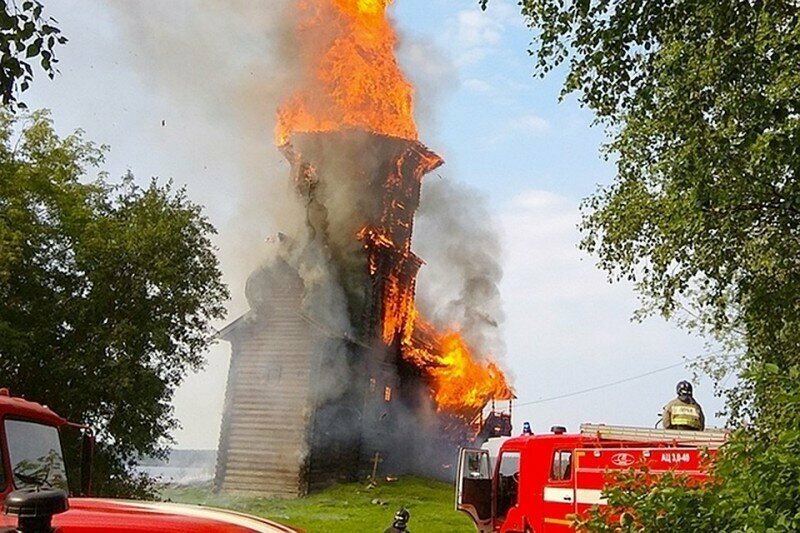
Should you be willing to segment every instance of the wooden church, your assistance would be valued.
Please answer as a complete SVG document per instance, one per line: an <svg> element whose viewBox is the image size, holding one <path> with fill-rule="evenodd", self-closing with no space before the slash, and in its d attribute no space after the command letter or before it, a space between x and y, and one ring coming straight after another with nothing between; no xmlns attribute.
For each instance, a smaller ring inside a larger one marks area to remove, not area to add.
<svg viewBox="0 0 800 533"><path fill-rule="evenodd" d="M220 491L256 493L263 496L297 497L340 480L353 480L366 473L380 460L383 467L410 472L421 455L408 435L420 433L413 428L425 424L415 416L430 412L430 398L419 374L404 366L398 346L382 342L387 302L413 303L414 279L421 262L410 250L414 214L417 208L422 174L441 164L441 160L418 143L359 132L296 136L286 154L292 165L292 176L308 208L309 233L316 235L333 235L336 223L348 225L337 234L352 237L340 243L331 238L324 242L348 304L348 319L356 327L349 337L317 319L306 308L307 291L296 267L279 258L250 275L246 290L251 310L221 331L218 337L231 344L232 352L218 453L215 486ZM326 195L334 186L349 186L361 196L343 222L329 217ZM387 245L386 240L368 237L360 243L357 236L361 227L370 228L399 244ZM292 246L288 239L280 239L276 246ZM342 173L341 168L356 169Z"/></svg>

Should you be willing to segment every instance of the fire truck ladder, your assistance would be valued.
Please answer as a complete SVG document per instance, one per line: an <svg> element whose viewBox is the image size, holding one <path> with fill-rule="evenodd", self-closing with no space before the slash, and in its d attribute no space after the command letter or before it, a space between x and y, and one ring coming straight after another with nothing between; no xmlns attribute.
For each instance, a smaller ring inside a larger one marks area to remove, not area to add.
<svg viewBox="0 0 800 533"><path fill-rule="evenodd" d="M672 443L687 446L704 446L710 448L718 448L729 439L730 431L723 429L709 429L702 431L675 430L599 424L582 424L580 428L581 434L585 436L608 440L639 442L649 442Z"/></svg>

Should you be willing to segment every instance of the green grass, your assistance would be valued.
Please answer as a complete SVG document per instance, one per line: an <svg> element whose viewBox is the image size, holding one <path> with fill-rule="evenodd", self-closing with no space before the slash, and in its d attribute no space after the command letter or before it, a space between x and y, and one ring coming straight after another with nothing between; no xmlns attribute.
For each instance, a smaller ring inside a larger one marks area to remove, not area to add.
<svg viewBox="0 0 800 533"><path fill-rule="evenodd" d="M405 477L395 482L384 482L374 489L367 489L364 484L355 483L335 486L325 491L297 500L270 499L219 494L213 494L210 486L186 488L168 488L163 490L162 496L174 502L201 504L214 507L225 508L264 517L314 533L342 533L381 532L391 524L395 511L404 506L410 510L411 518L408 529L414 533L445 533L474 532L475 528L469 518L453 509L454 490L451 484L414 477ZM373 504L372 500L380 500L381 504Z"/></svg>

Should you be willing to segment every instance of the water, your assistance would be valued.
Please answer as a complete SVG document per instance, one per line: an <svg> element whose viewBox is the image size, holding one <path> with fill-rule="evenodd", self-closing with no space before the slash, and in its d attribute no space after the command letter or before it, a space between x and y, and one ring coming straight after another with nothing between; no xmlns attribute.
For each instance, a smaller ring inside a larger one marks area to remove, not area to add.
<svg viewBox="0 0 800 533"><path fill-rule="evenodd" d="M216 450L173 450L166 461L155 459L147 459L141 462L136 471L146 474L163 482L172 485L194 485L210 483L214 479L216 459Z"/></svg>

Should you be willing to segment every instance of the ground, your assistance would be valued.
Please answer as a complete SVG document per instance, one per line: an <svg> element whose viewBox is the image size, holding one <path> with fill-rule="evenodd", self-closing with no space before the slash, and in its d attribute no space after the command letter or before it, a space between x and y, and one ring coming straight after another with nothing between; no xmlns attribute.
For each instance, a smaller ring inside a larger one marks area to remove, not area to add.
<svg viewBox="0 0 800 533"><path fill-rule="evenodd" d="M395 511L403 506L409 509L411 516L409 530L413 533L445 533L474 532L475 528L469 518L453 509L454 491L452 484L413 477L405 477L393 482L383 482L377 488L369 489L362 483L338 485L321 493L298 500L285 500L212 494L211 485L186 488L166 488L162 493L163 498L182 503L194 503L230 509L264 517L314 533L381 532L391 524Z"/></svg>

